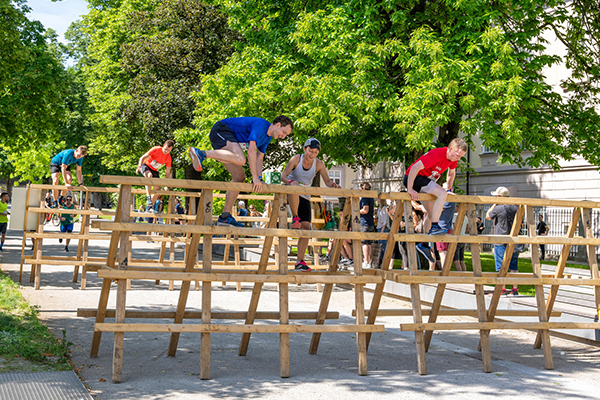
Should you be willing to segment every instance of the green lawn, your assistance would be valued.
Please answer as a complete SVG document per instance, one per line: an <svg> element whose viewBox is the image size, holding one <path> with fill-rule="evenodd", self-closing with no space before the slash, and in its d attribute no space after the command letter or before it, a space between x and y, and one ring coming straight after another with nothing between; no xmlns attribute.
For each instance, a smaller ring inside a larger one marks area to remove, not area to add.
<svg viewBox="0 0 600 400"><path fill-rule="evenodd" d="M62 339L57 339L38 318L38 309L29 305L18 290L18 285L6 275L0 271L0 356L6 361L0 364L0 373L15 370L22 370L25 365L28 370L72 370L68 360L68 350L71 344L64 339L65 331ZM19 360L28 360L26 364Z"/></svg>
<svg viewBox="0 0 600 400"><path fill-rule="evenodd" d="M493 253L481 253L482 272L495 272L495 265ZM523 273L532 273L532 264L531 259L527 258L519 257L518 263L519 271ZM519 285L519 294L526 295L535 296L535 290L533 285ZM472 271L472 260L470 252L465 252L465 263L467 267L467 270ZM578 264L567 263L566 266L571 268L588 269L589 271L589 266ZM543 264L557 265L557 261L543 261Z"/></svg>

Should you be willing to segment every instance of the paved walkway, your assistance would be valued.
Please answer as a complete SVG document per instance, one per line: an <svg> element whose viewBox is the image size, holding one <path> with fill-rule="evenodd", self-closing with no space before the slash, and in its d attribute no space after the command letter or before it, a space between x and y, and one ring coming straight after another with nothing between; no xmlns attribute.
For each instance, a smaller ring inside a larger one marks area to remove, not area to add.
<svg viewBox="0 0 600 400"><path fill-rule="evenodd" d="M181 334L177 357L166 357L169 334L145 333L127 334L125 342L123 383L111 384L112 352L112 335L104 334L98 358L88 358L93 328L93 319L76 317L77 307L97 307L101 282L92 272L88 276L88 290L80 291L78 283L71 283L72 267L44 266L42 270L42 289L35 292L25 273L22 291L29 301L41 307L41 317L56 334L66 328L67 340L73 343L72 358L79 376L98 399L198 399L229 398L346 399L480 399L513 396L523 399L553 399L560 396L581 399L600 399L600 348L552 338L555 371L544 370L542 352L532 348L534 333L523 331L493 332L491 336L494 372L487 374L482 372L477 333L462 331L436 333L427 356L428 375L420 376L416 371L414 334L398 330L398 324L411 318L388 317L377 320L386 325L386 333L374 334L368 356L369 376L358 376L355 338L353 334L323 334L318 355L308 355L311 334L292 334L290 340L291 378L279 378L278 334L253 334L247 357L237 356L240 334L211 334L211 381L199 380L200 358L200 334ZM167 281L157 285L148 281L135 281L127 295L128 309L174 310L179 291L169 291ZM234 283L223 286L213 286L213 310L246 310L252 286L245 283L241 292L236 292ZM314 285L290 286L290 310L316 310L321 296ZM17 280L21 242L20 232L9 231L6 251L0 255L3 270ZM335 287L330 308L340 312L340 318L351 324L355 293L342 287ZM278 310L278 294L275 285L266 285L258 309ZM159 244L136 243L135 250L158 255ZM411 304L387 298L382 301L382 308L408 308ZM201 291L191 291L188 308L200 309ZM49 240L44 242L44 249L61 255L61 246ZM90 246L98 254L105 252L108 242ZM114 289L108 305L114 307Z"/></svg>

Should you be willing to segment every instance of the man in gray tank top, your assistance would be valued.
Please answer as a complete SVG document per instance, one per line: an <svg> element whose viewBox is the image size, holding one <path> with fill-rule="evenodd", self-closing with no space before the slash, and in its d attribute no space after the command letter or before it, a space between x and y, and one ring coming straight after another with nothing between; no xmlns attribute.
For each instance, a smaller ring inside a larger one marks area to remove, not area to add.
<svg viewBox="0 0 600 400"><path fill-rule="evenodd" d="M283 184L295 186L312 186L313 180L317 172L320 173L323 180L326 186L332 188L340 188L340 186L330 179L327 170L323 161L317 158L321 147L320 142L314 138L309 138L304 144L304 154L296 155L291 158L282 174L281 180ZM293 219L291 228L309 230L311 221L311 211L310 196L305 194L297 195L288 194L288 201L292 211ZM298 242L298 254L295 269L302 271L311 271L310 267L307 266L304 260L305 253L308 246L309 238L300 238Z"/></svg>

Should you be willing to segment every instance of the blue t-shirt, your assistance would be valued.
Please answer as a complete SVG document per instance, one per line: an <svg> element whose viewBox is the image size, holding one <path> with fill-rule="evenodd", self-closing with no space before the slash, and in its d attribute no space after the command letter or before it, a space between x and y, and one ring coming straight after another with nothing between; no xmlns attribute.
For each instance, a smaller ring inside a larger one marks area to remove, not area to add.
<svg viewBox="0 0 600 400"><path fill-rule="evenodd" d="M374 209L374 199L372 198L361 198L360 201L360 206L361 210L366 204L369 208L368 213L366 214L360 214L360 225L363 226L374 226L374 219L373 215Z"/></svg>
<svg viewBox="0 0 600 400"><path fill-rule="evenodd" d="M51 164L61 166L62 164L69 165L75 163L79 166L82 166L83 161L83 157L78 159L74 156L75 150L71 149L67 149L69 150L64 150L59 153L51 159Z"/></svg>
<svg viewBox="0 0 600 400"><path fill-rule="evenodd" d="M250 117L238 117L236 118L230 118L220 121L230 127L235 136L240 143L249 143L251 140L255 142L258 150L264 154L268 145L273 137L266 135L271 123L262 118Z"/></svg>

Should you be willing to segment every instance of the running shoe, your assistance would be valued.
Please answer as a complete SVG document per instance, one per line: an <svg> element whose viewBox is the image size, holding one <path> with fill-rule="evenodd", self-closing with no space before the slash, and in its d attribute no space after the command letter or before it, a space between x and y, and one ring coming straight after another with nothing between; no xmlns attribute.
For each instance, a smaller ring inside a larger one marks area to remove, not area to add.
<svg viewBox="0 0 600 400"><path fill-rule="evenodd" d="M291 228L292 229L299 229L301 226L300 220L301 221L299 217L295 216L292 221Z"/></svg>
<svg viewBox="0 0 600 400"><path fill-rule="evenodd" d="M67 246L65 246L65 252L69 252L69 250Z"/></svg>
<svg viewBox="0 0 600 400"><path fill-rule="evenodd" d="M52 205L51 208L58 208L58 202L55 200Z"/></svg>
<svg viewBox="0 0 600 400"><path fill-rule="evenodd" d="M511 292L512 292L512 296L518 296L519 294L518 289L513 288Z"/></svg>
<svg viewBox="0 0 600 400"><path fill-rule="evenodd" d="M429 262L433 262L435 261L431 254L431 252L430 248L425 246L421 243L418 243L416 247L417 251L423 255Z"/></svg>
<svg viewBox="0 0 600 400"><path fill-rule="evenodd" d="M59 238L59 243L62 243L63 239L61 238Z"/></svg>
<svg viewBox="0 0 600 400"><path fill-rule="evenodd" d="M226 218L219 217L217 221L217 226L222 226L245 227L244 223L236 221L230 213Z"/></svg>
<svg viewBox="0 0 600 400"><path fill-rule="evenodd" d="M65 198L63 196L59 196L58 203L59 204L62 206L66 205L65 204Z"/></svg>
<svg viewBox="0 0 600 400"><path fill-rule="evenodd" d="M329 255L323 255L325 256L320 256L319 259L321 263L327 263L331 260L330 259Z"/></svg>
<svg viewBox="0 0 600 400"><path fill-rule="evenodd" d="M507 296L509 292L505 289L502 289L501 294L501 295L506 296Z"/></svg>
<svg viewBox="0 0 600 400"><path fill-rule="evenodd" d="M301 260L295 264L295 270L306 272L310 272L311 270L311 268L306 264L304 260Z"/></svg>
<svg viewBox="0 0 600 400"><path fill-rule="evenodd" d="M447 230L443 229L437 224L433 224L429 232L427 233L430 235L444 235L448 233Z"/></svg>
<svg viewBox="0 0 600 400"><path fill-rule="evenodd" d="M189 155L192 161L194 169L199 172L203 170L203 168L202 164L205 158L206 158L206 154L205 152L191 146L188 150Z"/></svg>

